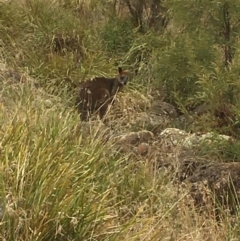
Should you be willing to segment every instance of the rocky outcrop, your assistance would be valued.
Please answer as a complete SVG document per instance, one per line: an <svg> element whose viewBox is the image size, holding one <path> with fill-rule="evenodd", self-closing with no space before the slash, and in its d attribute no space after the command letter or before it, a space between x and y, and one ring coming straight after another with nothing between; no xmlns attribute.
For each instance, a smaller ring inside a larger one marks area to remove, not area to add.
<svg viewBox="0 0 240 241"><path fill-rule="evenodd" d="M115 136L113 139L117 149L124 153L133 153L136 155L147 157L146 160L158 162L156 166L159 168L166 167L170 167L174 174L175 172L174 178L179 183L184 183L188 185L190 194L197 206L204 206L211 199L213 204L217 201L223 205L229 205L233 208L236 204L239 197L240 199L240 163L236 162L227 163L222 161L222 163L213 159L199 156L196 155L196 150L200 150L203 144L210 146L225 142L231 142L235 141L231 137L224 135L218 135L211 133L200 134L200 133L193 134L174 128L167 128L157 135L155 135L149 131L143 131L127 133L123 135ZM214 202L212 197L214 197Z"/></svg>
<svg viewBox="0 0 240 241"><path fill-rule="evenodd" d="M215 206L216 210L220 207L220 211L225 209L229 210L232 215L237 211L239 205L240 193L240 163L238 162L224 163L210 162L205 162L196 169L185 181L189 188L191 197L193 198L195 206L202 210L211 207Z"/></svg>

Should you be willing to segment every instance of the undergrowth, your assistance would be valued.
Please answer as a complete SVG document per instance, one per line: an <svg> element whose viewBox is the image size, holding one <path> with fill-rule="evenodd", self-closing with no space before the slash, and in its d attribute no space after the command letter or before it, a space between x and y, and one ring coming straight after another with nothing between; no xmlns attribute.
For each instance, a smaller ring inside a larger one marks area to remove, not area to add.
<svg viewBox="0 0 240 241"><path fill-rule="evenodd" d="M166 172L152 168L152 164L147 160L116 152L111 141L107 141L102 125L80 123L78 115L73 107L75 99L75 86L85 78L97 75L107 76L114 75L119 65L131 71L131 82L127 88L128 98L150 102L154 91L159 90L161 98L177 107L181 112L187 114L191 107L210 103L210 110L213 116L197 117L192 130L200 130L222 132L224 124L228 133L234 132L238 122L239 92L238 75L239 71L237 42L235 60L229 68L224 68L221 59L221 49L213 36L209 36L206 32L195 33L182 31L182 35L177 31L189 29L180 25L179 18L173 15L173 26L159 33L151 29L143 33L134 25L123 6L123 16L119 17L111 12L113 1L57 1L35 0L13 1L9 3L0 3L0 77L2 81L3 65L13 69L13 73L25 73L25 77L20 80L6 78L1 82L0 95L0 168L2 174L0 180L0 240L113 240L237 240L239 231L238 225L231 225L227 217L218 226L214 217L207 218L195 211L185 189L176 187ZM238 143L225 143L215 148L207 146L201 154L210 153L230 161L239 159ZM122 128L121 123L117 121L114 128L121 132ZM225 113L224 123L220 123L218 117ZM134 113L130 112L131 119L135 119ZM169 1L169 8L175 1ZM132 103L123 103L126 107ZM127 117L123 117L128 124Z"/></svg>

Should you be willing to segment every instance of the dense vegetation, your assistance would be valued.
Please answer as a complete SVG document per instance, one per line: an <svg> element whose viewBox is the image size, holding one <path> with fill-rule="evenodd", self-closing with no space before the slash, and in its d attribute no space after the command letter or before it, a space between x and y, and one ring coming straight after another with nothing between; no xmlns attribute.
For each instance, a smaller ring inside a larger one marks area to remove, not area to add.
<svg viewBox="0 0 240 241"><path fill-rule="evenodd" d="M201 130L232 135L238 140L239 130L240 86L239 82L240 64L239 20L240 2L236 0L228 1L162 0L112 0L108 1L92 0L61 0L57 1L41 0L14 0L7 3L0 3L0 78L6 66L11 67L16 73L20 72L26 74L13 84L6 79L1 82L0 111L0 160L1 179L0 192L0 215L4 213L0 227L0 236L2 240L175 240L236 240L239 235L239 227L232 228L228 220L223 220L221 225L216 226L215 219L206 219L181 202L185 195L184 191L180 192L163 173L153 170L143 161L138 160L137 168L135 162L126 155L106 151L111 149L111 143L103 143L101 136L100 126L93 126L91 132L87 137L83 137L78 116L74 107L76 94L75 87L84 78L99 75L109 76L115 74L118 65L131 70L131 81L126 91L133 95L144 96L147 100L157 89L165 101L175 106L181 114L188 116L190 111L199 106L207 106L208 111L204 116L195 116L194 125L185 126L186 130L197 131ZM230 149L231 157L238 154L238 144ZM41 86L41 91L34 86Z"/></svg>

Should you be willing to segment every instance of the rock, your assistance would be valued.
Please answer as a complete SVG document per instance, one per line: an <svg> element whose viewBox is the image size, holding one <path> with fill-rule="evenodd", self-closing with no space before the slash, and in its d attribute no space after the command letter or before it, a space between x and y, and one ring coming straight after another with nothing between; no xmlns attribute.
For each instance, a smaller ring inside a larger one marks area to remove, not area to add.
<svg viewBox="0 0 240 241"><path fill-rule="evenodd" d="M176 108L172 105L166 102L159 100L154 100L151 105L147 112L148 113L153 114L157 116L162 116L164 115L172 118L176 118L178 116Z"/></svg>
<svg viewBox="0 0 240 241"><path fill-rule="evenodd" d="M209 103L204 103L196 107L192 110L191 109L190 114L199 116L209 112L211 111L211 104Z"/></svg>
<svg viewBox="0 0 240 241"><path fill-rule="evenodd" d="M149 131L143 130L144 131L132 132L131 132L127 134L119 135L121 136L117 136L113 139L118 143L131 145L135 145L139 144L143 142L147 142L151 141L154 137L154 135L153 133Z"/></svg>
<svg viewBox="0 0 240 241"><path fill-rule="evenodd" d="M204 164L203 164L195 170L191 176L186 179L186 183L191 183L191 188L190 192L197 206L202 206L207 205L210 200L214 198L213 203L217 203L229 208L233 210L238 206L238 201L240 197L240 162L225 163L209 162Z"/></svg>
<svg viewBox="0 0 240 241"><path fill-rule="evenodd" d="M185 140L190 136L192 135L188 133L182 130L181 130L174 128L167 128L163 131L157 136L160 141L161 145L161 149L166 152L173 154L177 154L176 147L180 152L182 148L183 148Z"/></svg>
<svg viewBox="0 0 240 241"><path fill-rule="evenodd" d="M118 150L125 153L133 152L137 153L141 155L145 155L148 151L149 150L149 146L148 143L152 141L154 137L154 135L153 133L149 131L144 130L142 131L136 132L132 132L125 134L113 137L114 138L110 138L110 141L114 143L117 150Z"/></svg>
<svg viewBox="0 0 240 241"><path fill-rule="evenodd" d="M233 138L231 136L223 135L219 135L212 132L207 132L209 133L203 134L199 137L199 141L201 142L210 143L208 144L224 141L233 141Z"/></svg>
<svg viewBox="0 0 240 241"><path fill-rule="evenodd" d="M204 134L198 133L188 133L182 130L174 128L166 128L165 130L161 132L158 136L164 145L169 148L169 146L173 152L173 149L177 147L180 148L184 148L193 149L201 147L202 144L206 144L209 145L219 143L226 141L229 142L229 141L233 141L233 138L229 136L225 135L220 135L210 132Z"/></svg>
<svg viewBox="0 0 240 241"><path fill-rule="evenodd" d="M176 175L177 173L177 179L181 182L186 180L194 175L196 171L206 167L214 162L215 161L211 160L201 157L187 155L185 156L181 154L182 155L179 155L177 166L175 166L175 170L177 170Z"/></svg>
<svg viewBox="0 0 240 241"><path fill-rule="evenodd" d="M169 122L169 119L165 117L156 116L156 115L144 112L144 113L139 114L132 124L134 126L138 128L143 128L146 130L153 132L154 134L158 134L161 132L162 132Z"/></svg>
<svg viewBox="0 0 240 241"><path fill-rule="evenodd" d="M137 146L136 151L137 154L144 156L148 154L149 150L150 147L148 143L142 142L144 143L141 143Z"/></svg>
<svg viewBox="0 0 240 241"><path fill-rule="evenodd" d="M177 145L186 139L189 135L188 133L182 130L175 128L166 128L165 130L161 132L159 136L160 138L160 139L164 140L168 142L170 142L174 145Z"/></svg>

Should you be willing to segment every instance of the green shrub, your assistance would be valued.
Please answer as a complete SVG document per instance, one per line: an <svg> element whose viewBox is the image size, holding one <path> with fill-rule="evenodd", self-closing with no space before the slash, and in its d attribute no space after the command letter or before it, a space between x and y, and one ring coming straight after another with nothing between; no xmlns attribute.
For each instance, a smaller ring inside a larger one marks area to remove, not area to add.
<svg viewBox="0 0 240 241"><path fill-rule="evenodd" d="M103 29L101 31L100 35L103 41L104 50L108 52L110 53L108 54L113 54L121 55L127 52L130 48L133 41L134 35L134 31L133 27L129 21L128 19L121 19L114 16L115 17L110 17L108 21L105 25Z"/></svg>

